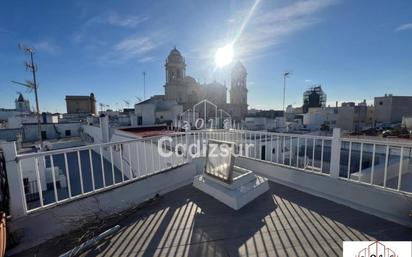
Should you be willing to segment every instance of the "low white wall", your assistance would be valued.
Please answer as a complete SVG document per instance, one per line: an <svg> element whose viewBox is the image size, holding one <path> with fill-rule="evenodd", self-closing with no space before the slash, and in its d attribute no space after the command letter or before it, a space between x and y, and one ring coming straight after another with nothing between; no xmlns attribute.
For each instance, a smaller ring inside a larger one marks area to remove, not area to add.
<svg viewBox="0 0 412 257"><path fill-rule="evenodd" d="M41 130L46 132L47 139L52 139L70 137L77 137L80 135L80 131L81 123L53 123L51 124L41 124ZM23 124L23 136L24 141L28 141L29 142L34 141L38 139L38 128L37 124ZM70 130L70 136L65 135L66 130Z"/></svg>
<svg viewBox="0 0 412 257"><path fill-rule="evenodd" d="M112 214L128 209L154 197L157 194L165 194L178 188L185 185L191 184L195 175L201 171L203 160L199 158L188 164L169 170L105 191L86 197L43 210L14 220L9 223L9 228L11 232L21 229L24 231L24 235L17 247L13 248L9 254L13 254L35 246L47 240L66 233L78 228L83 224L87 223L88 218L92 218L97 214L103 217Z"/></svg>
<svg viewBox="0 0 412 257"><path fill-rule="evenodd" d="M102 129L100 127L92 125L82 125L81 129L82 127L83 132L81 136L85 136L86 135L93 139L93 141L91 142L89 142L90 140L86 138L84 138L86 142L98 144L99 143L103 143L102 133Z"/></svg>
<svg viewBox="0 0 412 257"><path fill-rule="evenodd" d="M315 195L369 214L407 226L412 227L412 218L408 215L412 208L412 197L398 193L354 182L349 182L342 179L338 179L327 176L284 167L266 162L243 158L236 158L236 164L242 167L253 171L268 178L273 181L296 189L301 191Z"/></svg>

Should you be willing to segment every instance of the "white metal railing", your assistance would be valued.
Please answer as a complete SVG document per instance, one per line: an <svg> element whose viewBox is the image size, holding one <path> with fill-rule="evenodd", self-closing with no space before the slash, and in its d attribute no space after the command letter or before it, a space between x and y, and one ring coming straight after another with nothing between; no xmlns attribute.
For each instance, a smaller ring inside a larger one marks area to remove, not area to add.
<svg viewBox="0 0 412 257"><path fill-rule="evenodd" d="M340 176L345 179L365 184L406 193L412 193L412 164L411 160L412 156L412 143L407 141L403 142L395 141L384 141L347 138L342 138L341 156L343 163L341 160Z"/></svg>
<svg viewBox="0 0 412 257"><path fill-rule="evenodd" d="M412 144L396 142L341 138L322 136L254 131L238 130L201 130L182 133L176 133L141 139L90 145L80 147L35 153L17 155L16 159L21 186L27 192L23 192L25 213L29 213L128 183L190 162L192 157L203 156L205 148L204 144L208 139L212 139L235 142L239 145L238 154L243 157L275 164L312 173L343 179L349 182L355 182L392 190L404 193L411 193L410 182L406 183L404 178L412 175L410 163ZM165 136L171 137L172 141L166 141L159 146L160 139ZM197 147L179 148L179 144L188 146L194 143ZM159 148L165 153L171 153L167 157L160 155Z"/></svg>
<svg viewBox="0 0 412 257"><path fill-rule="evenodd" d="M306 171L330 176L332 169L332 163L334 159L337 163L336 176L347 181L360 183L403 193L412 194L412 142L405 141L405 142L396 141L359 139L338 137L336 141L339 150L335 154L332 150L334 142L334 137L280 133L252 131L233 130L226 133L229 141L248 142L255 145L247 157L250 158L274 163ZM262 146L265 146L266 154L262 154ZM268 152L267 148L272 149L272 152ZM331 156L334 154L339 156Z"/></svg>
<svg viewBox="0 0 412 257"><path fill-rule="evenodd" d="M182 151L167 158L161 156L157 150L160 137L148 138L83 146L79 147L42 152L17 155L16 159L21 185L25 189L24 196L25 212L29 213L98 192L122 185L184 164L189 161L188 155ZM164 152L173 152L176 144L186 144L186 133L176 133L170 136L173 140L172 144L166 144L162 146Z"/></svg>
<svg viewBox="0 0 412 257"><path fill-rule="evenodd" d="M322 174L329 175L329 166L330 166L332 137L282 133L263 132L259 131L231 130L220 131L216 136L214 132L198 132L201 133L209 133L211 138L228 141L236 142L239 146L244 148L239 150L239 155L247 158L274 163L285 166Z"/></svg>

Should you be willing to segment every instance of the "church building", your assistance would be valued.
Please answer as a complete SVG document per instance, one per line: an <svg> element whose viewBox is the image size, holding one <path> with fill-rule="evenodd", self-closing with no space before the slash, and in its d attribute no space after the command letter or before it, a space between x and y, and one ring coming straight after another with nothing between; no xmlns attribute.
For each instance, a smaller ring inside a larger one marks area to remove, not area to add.
<svg viewBox="0 0 412 257"><path fill-rule="evenodd" d="M242 63L238 61L233 67L231 74L230 95L230 102L227 104L227 89L225 85L215 81L208 84L200 84L192 77L186 75L186 66L185 59L175 47L170 53L166 59L165 68L165 100L174 100L179 104L183 106L183 110L187 110L193 107L197 103L205 99L216 104L219 108L224 110L231 114L233 120L243 120L247 114L247 93L248 91L246 86L247 80L247 73L246 69Z"/></svg>

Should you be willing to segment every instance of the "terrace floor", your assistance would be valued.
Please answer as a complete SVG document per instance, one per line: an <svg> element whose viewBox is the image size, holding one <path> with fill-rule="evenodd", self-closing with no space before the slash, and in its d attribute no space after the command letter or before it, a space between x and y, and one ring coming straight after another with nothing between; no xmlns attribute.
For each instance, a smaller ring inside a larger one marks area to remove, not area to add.
<svg viewBox="0 0 412 257"><path fill-rule="evenodd" d="M271 256L342 256L342 240L412 240L412 229L369 215L315 196L304 193L270 181L270 190L237 212L233 210L209 196L190 186L186 186L167 194L152 202L123 216L113 223L122 226L119 231L96 247L82 254L81 257L108 256ZM72 234L69 238L49 241L41 246L18 255L19 256L57 256L76 245Z"/></svg>

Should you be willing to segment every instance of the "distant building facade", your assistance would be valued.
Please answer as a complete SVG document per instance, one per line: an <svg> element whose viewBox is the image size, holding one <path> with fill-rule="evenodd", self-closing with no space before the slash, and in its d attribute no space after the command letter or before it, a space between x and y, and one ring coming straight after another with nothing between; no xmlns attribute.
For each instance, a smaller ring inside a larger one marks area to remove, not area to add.
<svg viewBox="0 0 412 257"><path fill-rule="evenodd" d="M374 107L366 105L366 99L362 102L357 104L353 102L345 102L339 107L309 108L308 112L304 114L303 124L308 128L313 130L319 129L322 127L331 129L336 127L348 132L361 131L370 128L374 126L373 113Z"/></svg>
<svg viewBox="0 0 412 257"><path fill-rule="evenodd" d="M367 105L366 100L362 102L357 104L357 105L353 102L347 102L342 103L341 107L338 108L338 117L336 126L343 130L350 131L360 131L374 126L373 117L373 107Z"/></svg>
<svg viewBox="0 0 412 257"><path fill-rule="evenodd" d="M412 116L410 117L403 117L402 122L402 127L406 128L407 129L412 129Z"/></svg>
<svg viewBox="0 0 412 257"><path fill-rule="evenodd" d="M323 108L309 108L308 112L303 115L303 125L307 128L311 130L318 130L322 128L323 127L327 128L326 127L330 129L336 127L338 116L338 112L337 108L331 107L327 107Z"/></svg>
<svg viewBox="0 0 412 257"><path fill-rule="evenodd" d="M22 94L20 93L18 97L15 101L15 107L17 111L22 112L30 112L30 105L29 100L24 98Z"/></svg>
<svg viewBox="0 0 412 257"><path fill-rule="evenodd" d="M250 109L249 111L248 109L248 113L247 117L262 117L271 118L273 119L278 117L282 117L284 116L284 112L281 110L264 110Z"/></svg>
<svg viewBox="0 0 412 257"><path fill-rule="evenodd" d="M96 114L96 101L95 97L93 93L91 93L90 96L66 96L65 101L66 99L67 113L70 114L74 114L85 113Z"/></svg>
<svg viewBox="0 0 412 257"><path fill-rule="evenodd" d="M176 100L161 100L155 98L151 98L135 105L135 112L137 120L135 125L148 125L166 123L173 123L183 111L182 105L177 104Z"/></svg>
<svg viewBox="0 0 412 257"><path fill-rule="evenodd" d="M15 109L12 109L0 108L0 122L3 122L8 120L8 118L13 117L19 115L25 114L29 114L30 112L30 104L28 99L25 99L21 93L19 93L19 95L17 99L15 99Z"/></svg>
<svg viewBox="0 0 412 257"><path fill-rule="evenodd" d="M237 62L234 66L231 73L231 80L230 99L230 103L227 109L232 116L233 120L243 120L246 116L248 112L247 95L248 92L247 87L247 72L245 67L241 62Z"/></svg>
<svg viewBox="0 0 412 257"><path fill-rule="evenodd" d="M402 123L402 116L412 116L412 96L394 96L390 94L381 97L375 97L374 102L374 120L378 123Z"/></svg>
<svg viewBox="0 0 412 257"><path fill-rule="evenodd" d="M303 113L307 113L310 107L311 108L316 108L325 107L326 105L327 96L326 95L322 89L320 85L312 87L311 88L304 92L303 99L303 105L302 107Z"/></svg>
<svg viewBox="0 0 412 257"><path fill-rule="evenodd" d="M164 100L173 100L182 105L184 110L187 110L193 107L194 105L203 100L207 100L217 105L221 109L225 110L232 115L232 119L237 120L243 120L247 114L247 90L246 86L247 80L247 74L246 69L239 61L235 64L232 70L231 76L230 103L227 103L227 89L225 85L215 81L208 84L200 84L192 77L186 75L186 66L185 59L175 47L170 53L166 59L165 68L165 78L166 82L164 86L165 90Z"/></svg>

